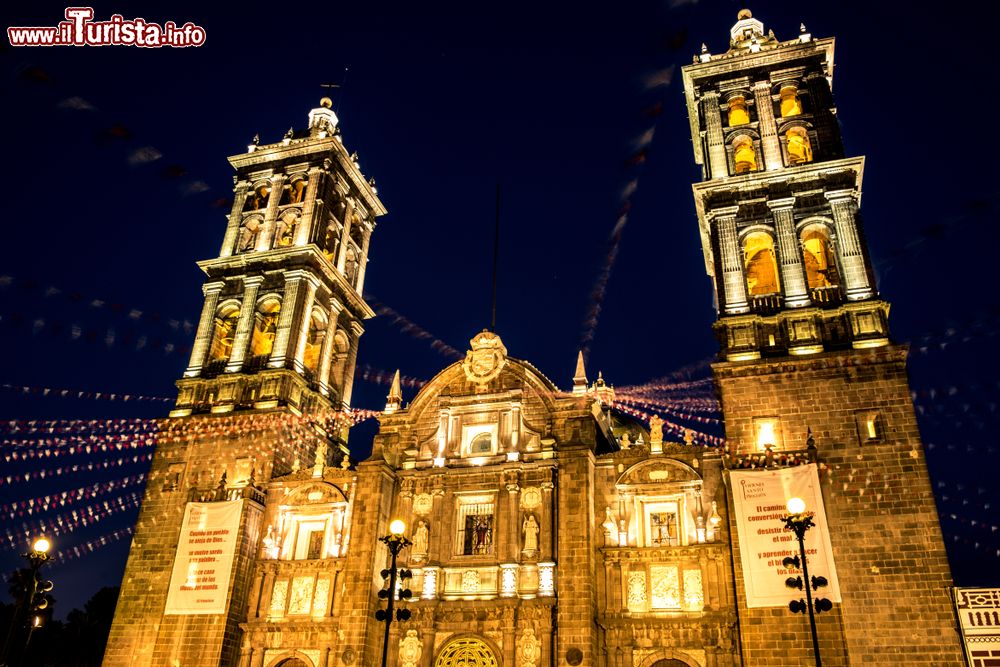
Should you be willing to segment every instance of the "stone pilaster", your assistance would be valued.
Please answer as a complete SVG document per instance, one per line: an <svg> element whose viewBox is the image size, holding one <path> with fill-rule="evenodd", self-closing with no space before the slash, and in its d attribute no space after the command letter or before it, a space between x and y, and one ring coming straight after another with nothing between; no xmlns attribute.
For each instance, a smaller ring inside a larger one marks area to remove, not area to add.
<svg viewBox="0 0 1000 667"><path fill-rule="evenodd" d="M705 120L706 134L707 162L710 178L723 178L728 176L728 163L723 135L718 91L704 91L701 97L702 112Z"/></svg>
<svg viewBox="0 0 1000 667"><path fill-rule="evenodd" d="M356 320L350 323L353 335L351 338L351 343L345 365L344 381L344 385L342 389L342 402L345 407L349 407L352 394L353 385L359 342L361 336L364 332L364 327Z"/></svg>
<svg viewBox="0 0 1000 667"><path fill-rule="evenodd" d="M231 357L226 367L226 372L237 372L241 370L248 350L252 335L256 310L256 301L259 288L263 281L263 276L246 276L244 280L244 293L241 307L241 311L236 330Z"/></svg>
<svg viewBox="0 0 1000 667"><path fill-rule="evenodd" d="M284 367L287 359L293 325L298 320L297 315L300 299L300 286L303 280L310 278L309 274L301 270L285 271L285 286L270 360L268 363L269 367L276 368Z"/></svg>
<svg viewBox="0 0 1000 667"><path fill-rule="evenodd" d="M308 181L302 211L302 217L294 241L295 246L305 246L314 235L313 231L317 224L316 218L322 214L322 208L317 206L317 195L323 172L320 168L314 167L308 171Z"/></svg>
<svg viewBox="0 0 1000 667"><path fill-rule="evenodd" d="M363 291L366 267L368 262L368 255L370 239L372 231L365 227L363 234L362 246L360 252L358 272L355 288L360 295Z"/></svg>
<svg viewBox="0 0 1000 667"><path fill-rule="evenodd" d="M753 89L757 110L758 126L766 171L781 169L783 165L779 141L777 135L776 123L771 95L771 82L766 80L754 84Z"/></svg>
<svg viewBox="0 0 1000 667"><path fill-rule="evenodd" d="M234 198L225 235L222 244L220 252L220 257L228 257L233 254L243 216L242 212L246 202L246 198L249 188L249 183L245 181L240 181L234 189Z"/></svg>
<svg viewBox="0 0 1000 667"><path fill-rule="evenodd" d="M226 283L222 281L205 283L202 289L205 299L194 342L192 346L192 351L188 368L184 373L184 377L197 377L204 365L209 349L213 332L215 315L221 291Z"/></svg>
<svg viewBox="0 0 1000 667"><path fill-rule="evenodd" d="M737 205L713 210L711 214L713 223L716 228L721 263L723 294L723 313L728 314L736 314L748 312L747 294L742 259L737 236L735 219L738 211Z"/></svg>
<svg viewBox="0 0 1000 667"><path fill-rule="evenodd" d="M824 193L831 206L837 237L836 246L841 265L846 295L849 300L862 300L873 296L873 291L870 284L864 257L857 229L856 201L852 190L837 190Z"/></svg>
<svg viewBox="0 0 1000 667"><path fill-rule="evenodd" d="M268 203L265 210L264 221L262 232L258 238L257 250L260 251L270 250L273 246L273 239L276 225L277 213L283 191L284 176L279 173L271 177L271 190L268 199Z"/></svg>
<svg viewBox="0 0 1000 667"><path fill-rule="evenodd" d="M801 251L794 223L794 196L768 201L768 206L771 210L778 242L778 257L780 264L782 286L785 306L794 308L808 305L812 302L809 297Z"/></svg>
<svg viewBox="0 0 1000 667"><path fill-rule="evenodd" d="M339 252L336 262L337 269L343 274L346 268L347 251L350 246L350 239L351 227L353 223L354 210L353 201L349 198L345 198L345 210L341 233Z"/></svg>

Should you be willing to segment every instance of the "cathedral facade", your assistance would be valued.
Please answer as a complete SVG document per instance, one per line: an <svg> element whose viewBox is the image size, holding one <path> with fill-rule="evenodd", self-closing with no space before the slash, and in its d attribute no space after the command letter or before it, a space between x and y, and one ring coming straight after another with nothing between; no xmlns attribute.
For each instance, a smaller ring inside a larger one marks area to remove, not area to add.
<svg viewBox="0 0 1000 667"><path fill-rule="evenodd" d="M310 113L307 128L233 157L236 195L219 258L203 262L205 304L175 410L162 427L105 657L107 667L370 667L383 661L404 667L707 667L812 664L809 622L787 606L800 592L785 588L789 542L777 527L772 484L784 498L801 483L817 519L806 550L829 584L829 608L818 609L817 642L827 665L961 665L963 660L950 594L951 579L907 382L904 347L889 342L887 303L877 295L858 212L864 159L844 156L831 93L834 42L807 34L781 42L746 10L732 28L728 51L714 56L705 48L683 72L695 157L705 177L693 187L705 258L718 301L720 356L712 368L726 427L726 446L710 446L656 418L641 422L615 409L615 391L599 377L590 383L580 355L570 389L562 390L532 364L509 355L499 335L486 329L471 339L466 358L444 369L406 402L394 381L369 458L352 465L347 447L351 385L363 321L374 314L361 298L370 238L384 207L344 142L328 99ZM398 518L411 544L399 556L412 597L398 596L411 618L392 623L386 655L377 610L383 608L389 552L381 539ZM847 477L867 480L868 497L841 486Z"/></svg>

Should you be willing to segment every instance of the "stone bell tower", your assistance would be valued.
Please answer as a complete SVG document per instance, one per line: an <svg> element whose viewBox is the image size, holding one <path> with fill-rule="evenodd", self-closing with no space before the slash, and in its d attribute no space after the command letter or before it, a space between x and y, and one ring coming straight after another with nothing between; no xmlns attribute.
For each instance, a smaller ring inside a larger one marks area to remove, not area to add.
<svg viewBox="0 0 1000 667"><path fill-rule="evenodd" d="M832 95L834 39L812 37L802 25L798 37L783 42L745 9L731 30L728 50L715 55L706 47L682 70L696 162L703 167L703 180L693 186L707 272L712 279L719 314L714 326L722 351L713 369L732 458L768 453L767 460L787 460L773 454L805 449L809 430L814 434L823 495L842 600L818 620L823 664L961 664L962 657L949 596L951 579L907 379L905 346L890 342L887 318L889 307L876 290L859 211L865 158L845 156ZM748 608L742 573L740 544L733 525L739 628L746 665L804 664L812 659L807 620L783 607Z"/></svg>
<svg viewBox="0 0 1000 667"><path fill-rule="evenodd" d="M329 98L309 113L307 129L290 129L277 143L263 144L256 137L245 153L229 158L235 170L235 196L219 257L198 263L206 275L205 300L188 366L178 383L178 402L160 431L105 659L104 665L211 667L236 664L241 622L246 621L250 573L259 547L264 498L263 483L322 457L337 462L346 457L347 422L336 417L349 403L362 321L374 315L362 297L369 243L376 217L386 213L373 183L361 174L357 156L346 151ZM178 563L183 557L186 570L178 574ZM228 503L231 513L215 511Z"/></svg>

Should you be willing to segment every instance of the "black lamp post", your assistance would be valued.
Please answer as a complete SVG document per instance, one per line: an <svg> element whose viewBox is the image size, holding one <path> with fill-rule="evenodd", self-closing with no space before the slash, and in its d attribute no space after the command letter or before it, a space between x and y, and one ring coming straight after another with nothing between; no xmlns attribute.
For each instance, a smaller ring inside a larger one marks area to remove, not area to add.
<svg viewBox="0 0 1000 667"><path fill-rule="evenodd" d="M806 600L793 600L788 606L793 613L808 612L816 666L821 667L821 661L815 617L815 613L830 611L832 604L827 598L812 598L812 592L828 584L827 578L820 576L814 576L810 579L804 543L805 532L815 526L813 519L814 513L806 511L805 502L800 498L790 498L787 503L788 514L782 518L786 529L792 531L797 537L800 555L783 559L783 564L786 569L802 569L802 576L787 578L786 584L789 588L805 590Z"/></svg>
<svg viewBox="0 0 1000 667"><path fill-rule="evenodd" d="M387 545L391 555L391 563L389 568L381 570L381 575L388 583L388 587L380 590L378 594L379 598L388 600L386 609L378 609L375 614L376 620L385 622L385 628L382 657L381 661L382 667L386 667L389 647L390 627L394 617L394 604L396 596L396 587L397 577L401 580L412 577L410 570L406 569L397 570L397 557L402 549L411 545L411 541L404 536L406 526L402 520L397 519L390 522L389 529L391 533L378 539ZM410 619L411 613L409 609L397 609L395 613L395 620L402 622ZM408 599L413 595L409 589L404 589L399 592L399 598L403 600Z"/></svg>
<svg viewBox="0 0 1000 667"><path fill-rule="evenodd" d="M4 667L11 663L13 647L18 630L27 626L29 630L22 651L26 651L34 630L41 625L41 617L35 615L49 606L46 594L53 589L53 582L40 579L39 572L42 566L52 558L48 553L51 547L50 541L43 536L34 541L31 551L22 555L28 562L27 578L22 583L23 593L14 611L0 658L0 667Z"/></svg>

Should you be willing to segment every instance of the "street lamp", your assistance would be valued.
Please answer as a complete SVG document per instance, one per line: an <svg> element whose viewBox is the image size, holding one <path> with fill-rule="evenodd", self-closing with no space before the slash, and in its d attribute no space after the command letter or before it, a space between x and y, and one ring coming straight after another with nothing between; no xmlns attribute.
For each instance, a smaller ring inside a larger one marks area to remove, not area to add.
<svg viewBox="0 0 1000 667"><path fill-rule="evenodd" d="M813 519L814 513L806 511L806 503L801 498L793 497L787 501L788 514L782 518L786 530L792 531L797 537L800 555L792 557L786 557L783 561L783 566L787 569L802 569L802 576L786 578L786 586L794 589L805 590L806 600L792 600L788 606L793 613L808 612L812 637L816 667L821 667L821 661L814 609L816 613L832 610L832 604L828 599L818 598L813 602L812 592L828 584L827 578L820 576L809 577L804 538L806 531L815 526Z"/></svg>
<svg viewBox="0 0 1000 667"><path fill-rule="evenodd" d="M22 651L26 651L35 629L41 626L43 618L39 613L48 607L48 600L45 595L53 589L53 582L40 579L39 572L42 566L53 558L49 554L51 543L49 539L42 536L34 540L30 551L22 555L29 564L26 575L22 580L22 594L14 611L0 658L0 666L10 665L10 659L16 633L27 626L28 632Z"/></svg>
<svg viewBox="0 0 1000 667"><path fill-rule="evenodd" d="M380 541L386 544L391 554L391 562L390 567L381 571L382 578L388 582L388 587L378 591L379 598L388 600L386 609L378 609L375 613L376 621L385 622L385 628L381 666L386 667L389 647L390 627L394 617L394 604L396 597L397 575L400 580L409 579L413 574L407 569L397 570L397 557L402 549L411 545L411 541L405 537L406 525L401 519L395 519L389 523L390 534L379 538ZM412 616L409 609L397 609L395 613L395 620L402 622L407 620ZM398 596L401 601L412 597L412 593L409 588L399 591Z"/></svg>

